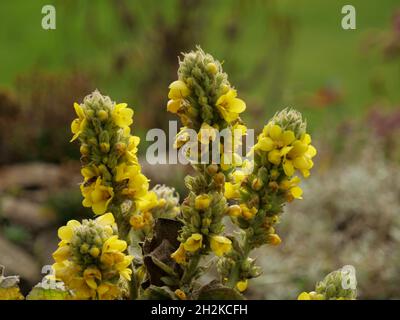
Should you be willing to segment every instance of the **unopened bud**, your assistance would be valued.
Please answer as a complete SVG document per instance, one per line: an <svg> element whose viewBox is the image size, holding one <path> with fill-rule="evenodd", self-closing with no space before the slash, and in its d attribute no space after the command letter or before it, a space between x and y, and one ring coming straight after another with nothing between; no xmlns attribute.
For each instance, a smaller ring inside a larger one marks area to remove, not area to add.
<svg viewBox="0 0 400 320"><path fill-rule="evenodd" d="M252 188L253 190L258 191L263 187L263 183L261 179L259 178L255 178L252 183Z"/></svg>
<svg viewBox="0 0 400 320"><path fill-rule="evenodd" d="M80 153L84 156L88 156L90 152L90 149L88 145L86 144L82 144L80 147Z"/></svg>
<svg viewBox="0 0 400 320"><path fill-rule="evenodd" d="M226 213L227 214L232 217L237 217L241 215L242 211L242 210L239 205L232 205L228 207Z"/></svg>
<svg viewBox="0 0 400 320"><path fill-rule="evenodd" d="M97 115L100 120L100 121L104 121L108 119L108 112L104 110L99 110L97 113Z"/></svg>
<svg viewBox="0 0 400 320"><path fill-rule="evenodd" d="M206 194L204 194L197 196L195 199L195 208L198 210L205 210L209 207L211 200L210 196Z"/></svg>
<svg viewBox="0 0 400 320"><path fill-rule="evenodd" d="M110 149L110 144L105 142L103 143L101 143L100 146L100 150L104 153L108 153Z"/></svg>
<svg viewBox="0 0 400 320"><path fill-rule="evenodd" d="M212 164L208 166L207 169L206 168L208 174L212 176L213 175L217 173L218 171L218 165L216 164Z"/></svg>
<svg viewBox="0 0 400 320"><path fill-rule="evenodd" d="M280 237L278 236L280 235L274 234L269 234L268 237L268 243L274 246L275 246L279 245L282 241Z"/></svg>
<svg viewBox="0 0 400 320"><path fill-rule="evenodd" d="M220 172L215 175L214 176L214 181L216 184L221 186L222 185L225 183L225 177L223 173L221 172Z"/></svg>
<svg viewBox="0 0 400 320"><path fill-rule="evenodd" d="M216 74L218 70L218 68L216 64L214 63L208 63L206 67L207 72L209 72L211 74Z"/></svg>
<svg viewBox="0 0 400 320"><path fill-rule="evenodd" d="M269 182L268 186L273 190L271 191L275 191L279 189L279 186L277 182L275 181L270 181L272 182Z"/></svg>
<svg viewBox="0 0 400 320"><path fill-rule="evenodd" d="M96 247L92 247L89 252L92 257L96 258L98 257L100 253L100 249Z"/></svg>

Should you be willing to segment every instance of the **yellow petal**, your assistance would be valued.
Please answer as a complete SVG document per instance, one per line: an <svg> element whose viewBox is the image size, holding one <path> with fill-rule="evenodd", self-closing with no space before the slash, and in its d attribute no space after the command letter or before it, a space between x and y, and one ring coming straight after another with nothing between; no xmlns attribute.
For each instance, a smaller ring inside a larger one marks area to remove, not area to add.
<svg viewBox="0 0 400 320"><path fill-rule="evenodd" d="M92 204L92 208L93 212L97 215L102 215L107 209L108 205L108 201L104 200L105 201L101 201L93 203Z"/></svg>
<svg viewBox="0 0 400 320"><path fill-rule="evenodd" d="M172 99L168 101L167 106L167 111L173 113L177 113L181 106L181 99L173 100Z"/></svg>
<svg viewBox="0 0 400 320"><path fill-rule="evenodd" d="M303 192L301 188L297 186L296 187L292 187L290 190L290 192L295 199L302 199L302 196Z"/></svg>
<svg viewBox="0 0 400 320"><path fill-rule="evenodd" d="M309 144L312 142L311 136L309 134L305 133L302 138L302 140L301 138L302 142L308 145Z"/></svg>
<svg viewBox="0 0 400 320"><path fill-rule="evenodd" d="M269 162L270 162L276 165L279 165L281 161L281 156L279 151L275 149L275 150L270 151L268 154L268 158Z"/></svg>
<svg viewBox="0 0 400 320"><path fill-rule="evenodd" d="M240 99L236 98L234 99L233 99L229 105L229 111L236 113L240 113L246 110L246 105L244 101Z"/></svg>
<svg viewBox="0 0 400 320"><path fill-rule="evenodd" d="M293 165L292 161L288 160L285 160L283 163L283 167L285 174L289 177L290 177L294 174L295 170L294 166Z"/></svg>
<svg viewBox="0 0 400 320"><path fill-rule="evenodd" d="M306 155L310 157L310 158L314 157L317 153L317 151L315 147L311 145L309 145L307 151L306 150Z"/></svg>
<svg viewBox="0 0 400 320"><path fill-rule="evenodd" d="M78 103L74 103L74 108L76 113L80 119L83 119L85 116L84 112L82 108Z"/></svg>
<svg viewBox="0 0 400 320"><path fill-rule="evenodd" d="M293 147L291 146L287 146L283 147L280 151L280 155L283 156L287 155L291 150Z"/></svg>
<svg viewBox="0 0 400 320"><path fill-rule="evenodd" d="M102 215L97 218L96 219L96 220L99 224L103 226L112 225L115 223L115 220L112 213L109 212Z"/></svg>
<svg viewBox="0 0 400 320"><path fill-rule="evenodd" d="M274 140L279 140L281 138L282 130L279 125L275 125L277 124L273 125L272 125L269 131L269 133L270 137Z"/></svg>
<svg viewBox="0 0 400 320"><path fill-rule="evenodd" d="M70 242L73 235L74 234L73 229L71 226L63 226L58 229L58 237L62 240L67 241L65 242Z"/></svg>
<svg viewBox="0 0 400 320"><path fill-rule="evenodd" d="M173 100L184 98L189 95L190 91L186 84L182 81L180 80L176 80L169 85L169 89L170 89L168 96L169 99L175 99Z"/></svg>
<svg viewBox="0 0 400 320"><path fill-rule="evenodd" d="M300 300L311 300L310 295L306 292L302 292L298 297L297 299Z"/></svg>
<svg viewBox="0 0 400 320"><path fill-rule="evenodd" d="M285 145L289 145L290 144L295 140L295 136L294 132L290 130L287 130L283 132L282 139Z"/></svg>
<svg viewBox="0 0 400 320"><path fill-rule="evenodd" d="M310 169L312 167L312 163L310 163L309 159L303 156L299 157L297 157L293 160L293 164L295 168L302 169Z"/></svg>
<svg viewBox="0 0 400 320"><path fill-rule="evenodd" d="M274 148L274 144L273 140L269 137L261 137L258 142L256 146L256 149L259 149L266 152L270 151Z"/></svg>

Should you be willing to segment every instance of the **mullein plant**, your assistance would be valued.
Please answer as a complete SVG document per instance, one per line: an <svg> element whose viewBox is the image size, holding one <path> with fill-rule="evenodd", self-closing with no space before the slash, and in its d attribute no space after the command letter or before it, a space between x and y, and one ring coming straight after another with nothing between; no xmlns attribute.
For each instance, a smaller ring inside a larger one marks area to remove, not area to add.
<svg viewBox="0 0 400 320"><path fill-rule="evenodd" d="M244 162L238 154L247 129L239 115L246 110L246 105L230 82L219 61L199 48L182 56L179 62L178 79L169 85L167 110L177 115L183 125L175 140L175 147L188 159L195 171L195 175L186 177L185 182L190 194L180 203L176 191L166 186L156 186L149 191L149 181L142 172L137 156L139 138L131 134L133 110L124 103L117 103L96 91L74 106L77 116L71 124L72 139L80 142L83 206L92 208L95 218L81 221L72 220L58 230L60 241L54 254L53 274L45 277L28 295L27 299L226 299L243 299L249 280L258 276L262 272L250 255L252 250L263 245L279 245L281 241L275 229L286 203L302 198L301 177L308 179L316 151L306 130L306 124L298 111L286 109L276 114L266 125ZM339 290L337 274L332 274L317 286L316 293L302 293L299 298L311 298L356 297L348 292ZM0 273L0 299L24 299L18 288L18 277L6 278ZM217 266L220 278L203 285L200 278L214 262ZM235 230L235 234L226 234L225 227L230 219ZM226 129L227 135L219 134ZM194 142L190 137L195 132Z"/></svg>
<svg viewBox="0 0 400 320"><path fill-rule="evenodd" d="M195 158L191 157L192 165L198 175L186 177L185 181L190 193L182 203L180 220L184 224L179 234L179 247L170 255L182 268L183 272L179 282L179 297L185 297L192 298L196 288L194 282L202 273L204 269L200 267L201 259L211 253L220 257L232 250L232 243L231 239L223 235L224 227L223 221L227 208L227 202L224 196L224 185L238 160L234 147L226 148L226 144L221 144L217 137L220 131L226 129L230 132L239 131L240 135L247 131L239 116L246 108L245 102L237 97L237 92L228 81L227 74L223 72L221 63L199 48L184 55L183 60L179 62L178 79L170 84L169 88L167 110L177 115L184 126L177 135L175 145L178 148L185 144L189 137L186 130L190 129L197 133L197 142L191 141L190 149L186 152L194 150ZM219 155L217 159L213 158L213 145L217 148ZM231 136L227 138L233 140Z"/></svg>
<svg viewBox="0 0 400 320"><path fill-rule="evenodd" d="M263 129L250 153L253 157L253 161L245 161L242 167L232 173L232 181L225 184L225 197L233 202L227 211L233 222L239 229L239 236L234 242L233 250L219 260L218 265L223 283L242 292L246 290L248 285L248 280L260 275L261 270L255 265L255 260L248 256L252 250L266 244L278 246L282 241L274 228L279 221L285 204L296 199L302 199L302 190L299 186L301 179L299 175L305 178L309 177L313 163L312 159L316 154L316 150L311 144L311 137L306 131L306 124L300 113L294 110L284 109L273 117Z"/></svg>
<svg viewBox="0 0 400 320"><path fill-rule="evenodd" d="M321 281L317 283L314 291L308 292L303 292L298 296L298 300L355 300L357 296L356 284L351 285L351 281L349 281L348 276L344 269L340 269L330 273Z"/></svg>
<svg viewBox="0 0 400 320"><path fill-rule="evenodd" d="M299 174L307 178L313 165L312 159L316 154L316 150L311 144L311 137L306 131L306 124L298 111L285 109L275 115L264 128L250 154L252 160L241 162L236 152L242 140L233 138L228 153L225 144L221 145L221 158L219 164L202 165L194 164L199 176L186 178L190 193L182 206L182 221L184 225L180 234L181 245L172 256L185 269L180 289L189 294L192 289L185 276L196 277L200 257L212 251L218 258L218 268L222 285L242 293L248 288L248 280L258 276L261 271L249 255L252 250L265 244L279 245L281 241L274 228L278 222L285 204L296 199L301 199L302 193ZM184 125L177 137L177 146L188 137L185 133L187 128L199 131L199 144L210 144L215 136L211 133L203 140L204 132L229 128L233 131L238 129L245 135L247 129L238 115L246 109L245 102L237 98L237 91L231 86L222 70L221 64L199 48L197 51L185 54L178 71L178 80L173 82L170 86L167 110L178 115ZM228 236L222 235L224 227L222 220L223 216L229 216L238 229L238 236ZM230 161L225 161L228 156Z"/></svg>
<svg viewBox="0 0 400 320"><path fill-rule="evenodd" d="M7 276L9 277L4 276L4 266L0 265L0 300L22 300L25 298L24 297L21 293L18 285L19 283L19 277L17 276Z"/></svg>

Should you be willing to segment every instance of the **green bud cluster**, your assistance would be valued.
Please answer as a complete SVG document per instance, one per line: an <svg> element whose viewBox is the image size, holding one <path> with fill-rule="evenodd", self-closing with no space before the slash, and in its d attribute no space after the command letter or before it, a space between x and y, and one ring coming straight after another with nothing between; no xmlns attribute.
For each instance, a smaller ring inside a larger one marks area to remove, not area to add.
<svg viewBox="0 0 400 320"><path fill-rule="evenodd" d="M98 90L84 98L83 104L81 106L87 118L87 124L80 135L81 144L82 162L84 164L104 165L110 170L116 167L120 157L124 155L129 142L129 136L124 129L116 125L112 115L113 111L115 107L115 103L107 96L102 96Z"/></svg>
<svg viewBox="0 0 400 320"><path fill-rule="evenodd" d="M183 203L181 207L182 213L182 221L184 224L178 241L184 242L194 233L199 233L203 235L204 252L208 252L210 248L206 237L212 234L219 234L224 230L224 226L222 222L223 214L226 204L226 200L221 193L215 191L207 193L210 203L208 207L203 209L196 209L196 195L192 191Z"/></svg>
<svg viewBox="0 0 400 320"><path fill-rule="evenodd" d="M86 220L85 218L80 226L76 228L72 238L70 246L72 255L72 260L83 269L92 265L98 265L98 263L104 242L113 235L117 235L117 228L115 224L112 226L103 226L98 224L96 220Z"/></svg>
<svg viewBox="0 0 400 320"><path fill-rule="evenodd" d="M42 281L32 288L32 289L26 297L26 300L67 300L72 299L71 293L65 287L64 283L60 281L56 281L48 277L44 277Z"/></svg>
<svg viewBox="0 0 400 320"><path fill-rule="evenodd" d="M299 111L292 109L285 108L275 114L271 120L272 123L280 126L284 130L289 130L293 131L298 139L306 132L307 124L305 120L303 120L302 115Z"/></svg>
<svg viewBox="0 0 400 320"><path fill-rule="evenodd" d="M212 126L217 124L221 129L226 127L227 123L223 119L215 108L215 104L217 100L221 95L226 93L230 87L227 74L223 71L221 63L209 54L204 52L199 46L196 50L184 54L183 59L179 63L178 76L181 81L185 82L190 90L190 95L185 100L189 101L184 108L184 112L189 120L188 127L198 131L203 122Z"/></svg>
<svg viewBox="0 0 400 320"><path fill-rule="evenodd" d="M322 294L326 299L330 300L343 299L348 300L352 300L356 299L357 295L357 291L355 287L356 283L355 283L353 288L351 288L349 281L345 278L349 276L345 273L343 269L339 269L328 274L322 281L317 283L316 290L317 294ZM348 288L344 289L344 284L349 286Z"/></svg>
<svg viewBox="0 0 400 320"><path fill-rule="evenodd" d="M175 219L180 212L179 198L179 194L175 190L174 188L163 185L156 185L150 190L156 194L158 201L158 206L151 209L152 214L153 218L157 219L158 218L162 218Z"/></svg>

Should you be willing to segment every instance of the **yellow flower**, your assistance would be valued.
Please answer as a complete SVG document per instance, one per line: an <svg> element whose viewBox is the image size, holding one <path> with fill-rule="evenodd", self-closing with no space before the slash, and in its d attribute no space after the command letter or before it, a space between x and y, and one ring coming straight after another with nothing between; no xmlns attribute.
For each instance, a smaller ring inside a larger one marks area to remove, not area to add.
<svg viewBox="0 0 400 320"><path fill-rule="evenodd" d="M79 221L75 220L69 220L66 226L63 226L58 229L58 236L61 240L61 243L60 241L59 246L63 246L69 244L71 241L72 237L74 233L75 228L77 228L82 225L81 224Z"/></svg>
<svg viewBox="0 0 400 320"><path fill-rule="evenodd" d="M185 292L180 289L176 289L175 292L174 292L177 297L181 300L186 300L187 298L186 294L185 293Z"/></svg>
<svg viewBox="0 0 400 320"><path fill-rule="evenodd" d="M314 291L312 291L308 293L307 292L303 292L298 296L297 300L325 300L325 298L323 294L319 294Z"/></svg>
<svg viewBox="0 0 400 320"><path fill-rule="evenodd" d="M171 258L175 260L178 264L182 264L182 265L186 263L186 252L183 244L180 244L179 248L173 253L171 254Z"/></svg>
<svg viewBox="0 0 400 320"><path fill-rule="evenodd" d="M242 214L242 210L239 205L232 205L230 206L229 206L226 212L229 216L234 217L238 217Z"/></svg>
<svg viewBox="0 0 400 320"><path fill-rule="evenodd" d="M97 293L100 300L113 300L117 298L120 294L120 288L116 285L109 282L102 282L98 287L97 289Z"/></svg>
<svg viewBox="0 0 400 320"><path fill-rule="evenodd" d="M211 236L210 243L211 250L218 256L220 257L232 250L232 244L231 240L223 236L215 235Z"/></svg>
<svg viewBox="0 0 400 320"><path fill-rule="evenodd" d="M177 80L173 82L169 85L170 92L169 90L168 97L169 99L176 100L181 99L187 97L190 93L190 91L186 84L182 81L181 80Z"/></svg>
<svg viewBox="0 0 400 320"><path fill-rule="evenodd" d="M244 101L238 98L236 98L237 94L236 90L230 88L227 93L222 95L217 99L216 106L221 115L228 123L232 122L237 119L240 113L246 110L246 105Z"/></svg>
<svg viewBox="0 0 400 320"><path fill-rule="evenodd" d="M92 267L85 269L85 271L83 273L83 277L87 285L92 289L97 289L98 283L99 282L100 282L102 278L101 271L94 267Z"/></svg>
<svg viewBox="0 0 400 320"><path fill-rule="evenodd" d="M105 228L111 226L115 226L115 219L112 213L110 212L108 213L106 213L96 218L95 221L100 225ZM107 230L109 230L108 228Z"/></svg>
<svg viewBox="0 0 400 320"><path fill-rule="evenodd" d="M181 99L173 100L172 99L168 101L167 106L167 111L173 113L177 113L181 106Z"/></svg>
<svg viewBox="0 0 400 320"><path fill-rule="evenodd" d="M132 109L128 108L126 103L115 104L113 111L112 112L112 117L114 121L117 126L124 129L129 128L129 127L133 122L132 118L134 113Z"/></svg>
<svg viewBox="0 0 400 320"><path fill-rule="evenodd" d="M24 297L17 286L12 286L14 287L8 287L4 288L0 287L0 300L24 300Z"/></svg>
<svg viewBox="0 0 400 320"><path fill-rule="evenodd" d="M75 111L78 116L78 118L74 119L71 124L71 130L74 135L70 141L71 142L78 138L78 137L81 133L83 130L85 126L87 121L83 109L79 104L75 103L74 102L74 107Z"/></svg>
<svg viewBox="0 0 400 320"><path fill-rule="evenodd" d="M118 182L129 179L134 179L134 178L140 171L140 167L135 165L127 165L126 161L121 163L116 168L115 177L115 181Z"/></svg>
<svg viewBox="0 0 400 320"><path fill-rule="evenodd" d="M210 141L214 141L216 139L218 132L218 130L206 123L202 123L201 127L198 134L198 140L199 140L201 144L209 144Z"/></svg>
<svg viewBox="0 0 400 320"><path fill-rule="evenodd" d="M136 202L138 210L142 211L140 212L145 212L150 210L158 206L160 203L156 194L154 191L150 191L148 192ZM165 199L161 199L164 200L165 202Z"/></svg>
<svg viewBox="0 0 400 320"><path fill-rule="evenodd" d="M60 239L59 247L53 254L55 261L53 265L53 269L55 273L55 279L63 281L69 290L71 290L74 298L81 299L115 299L122 296L122 291L118 284L120 280L129 280L132 272L130 267L133 257L123 253L127 248L127 243L116 236L116 226L114 217L111 212L98 217L94 220L84 220L80 223L74 220L68 222L66 226L61 227L58 232Z"/></svg>
<svg viewBox="0 0 400 320"><path fill-rule="evenodd" d="M111 267L123 261L125 256L122 252L126 250L127 246L127 244L124 240L120 240L119 241L118 236L114 235L108 239L103 243L102 250L101 259L100 257L101 262L108 266L109 267Z"/></svg>
<svg viewBox="0 0 400 320"><path fill-rule="evenodd" d="M236 287L240 292L244 292L247 289L248 285L248 279L246 279L244 280L238 281L236 285Z"/></svg>
<svg viewBox="0 0 400 320"><path fill-rule="evenodd" d="M205 210L210 206L211 200L210 196L206 194L201 194L195 198L195 208L198 210Z"/></svg>
<svg viewBox="0 0 400 320"><path fill-rule="evenodd" d="M288 190L291 196L295 199L302 199L302 195L303 191L302 190L298 185L300 182L300 178L296 176L291 179L286 179L282 180L280 184L280 188L284 190Z"/></svg>
<svg viewBox="0 0 400 320"><path fill-rule="evenodd" d="M311 300L309 293L305 292L303 292L298 296L297 300Z"/></svg>
<svg viewBox="0 0 400 320"><path fill-rule="evenodd" d="M282 241L280 237L278 236L280 235L274 234L269 234L268 237L268 243L274 246L278 246Z"/></svg>
<svg viewBox="0 0 400 320"><path fill-rule="evenodd" d="M132 269L128 267L130 266L133 259L133 256L127 255L125 255L122 261L116 264L116 268L119 272L122 277L129 281L131 280Z"/></svg>
<svg viewBox="0 0 400 320"><path fill-rule="evenodd" d="M56 262L61 262L68 259L70 255L71 251L70 252L70 247L66 245L61 245L63 246L59 246L57 250L53 253L53 257Z"/></svg>
<svg viewBox="0 0 400 320"><path fill-rule="evenodd" d="M145 227L145 222L142 215L141 214L137 214L130 217L130 223L135 230L139 230Z"/></svg>
<svg viewBox="0 0 400 320"><path fill-rule="evenodd" d="M113 198L114 194L113 188L108 186L102 185L102 180L99 176L94 184L88 186L84 186L84 184L81 184L81 189L84 199L82 203L84 207L92 207L93 212L98 215L102 214L106 211L109 204Z"/></svg>
<svg viewBox="0 0 400 320"><path fill-rule="evenodd" d="M81 169L81 173L84 178L84 181L87 181L94 177L96 177L100 175L100 173L99 168L94 165L88 165L90 166L86 166Z"/></svg>
<svg viewBox="0 0 400 320"><path fill-rule="evenodd" d="M240 156L236 153L228 152L224 152L221 156L220 163L221 169L225 171L230 169L230 168L239 166L242 164L242 160Z"/></svg>
<svg viewBox="0 0 400 320"><path fill-rule="evenodd" d="M128 195L133 198L138 199L144 196L145 196L148 191L149 185L149 181L146 176L145 176L141 173L138 174L130 178L128 182L127 188L126 188L122 190L122 194L127 195Z"/></svg>
<svg viewBox="0 0 400 320"><path fill-rule="evenodd" d="M183 245L185 250L186 251L191 252L195 252L202 247L202 241L203 237L202 235L198 233L194 233L187 239Z"/></svg>
<svg viewBox="0 0 400 320"><path fill-rule="evenodd" d="M226 182L225 185L225 189L224 194L225 198L230 199L236 199L240 198L240 184L235 184L230 182Z"/></svg>
<svg viewBox="0 0 400 320"><path fill-rule="evenodd" d="M187 143L190 139L190 135L187 127L181 127L175 138L174 145L172 146L176 149L178 149L180 148Z"/></svg>
<svg viewBox="0 0 400 320"><path fill-rule="evenodd" d="M311 144L311 138L309 134L304 134L301 139L293 142L293 147L285 154L285 158L283 162L283 167L286 175L290 177L295 173L295 169L298 169L302 173L304 177L308 177L310 175L309 170L313 167L313 163L312 159L317 153L316 149Z"/></svg>
<svg viewBox="0 0 400 320"><path fill-rule="evenodd" d="M240 207L242 211L242 215L245 219L249 220L253 218L257 212L258 211L255 207L249 208L248 208L246 204L240 204Z"/></svg>
<svg viewBox="0 0 400 320"><path fill-rule="evenodd" d="M137 164L137 158L136 154L138 150L138 146L140 142L140 138L136 136L130 136L128 146L126 151L126 155L129 161L135 164Z"/></svg>

